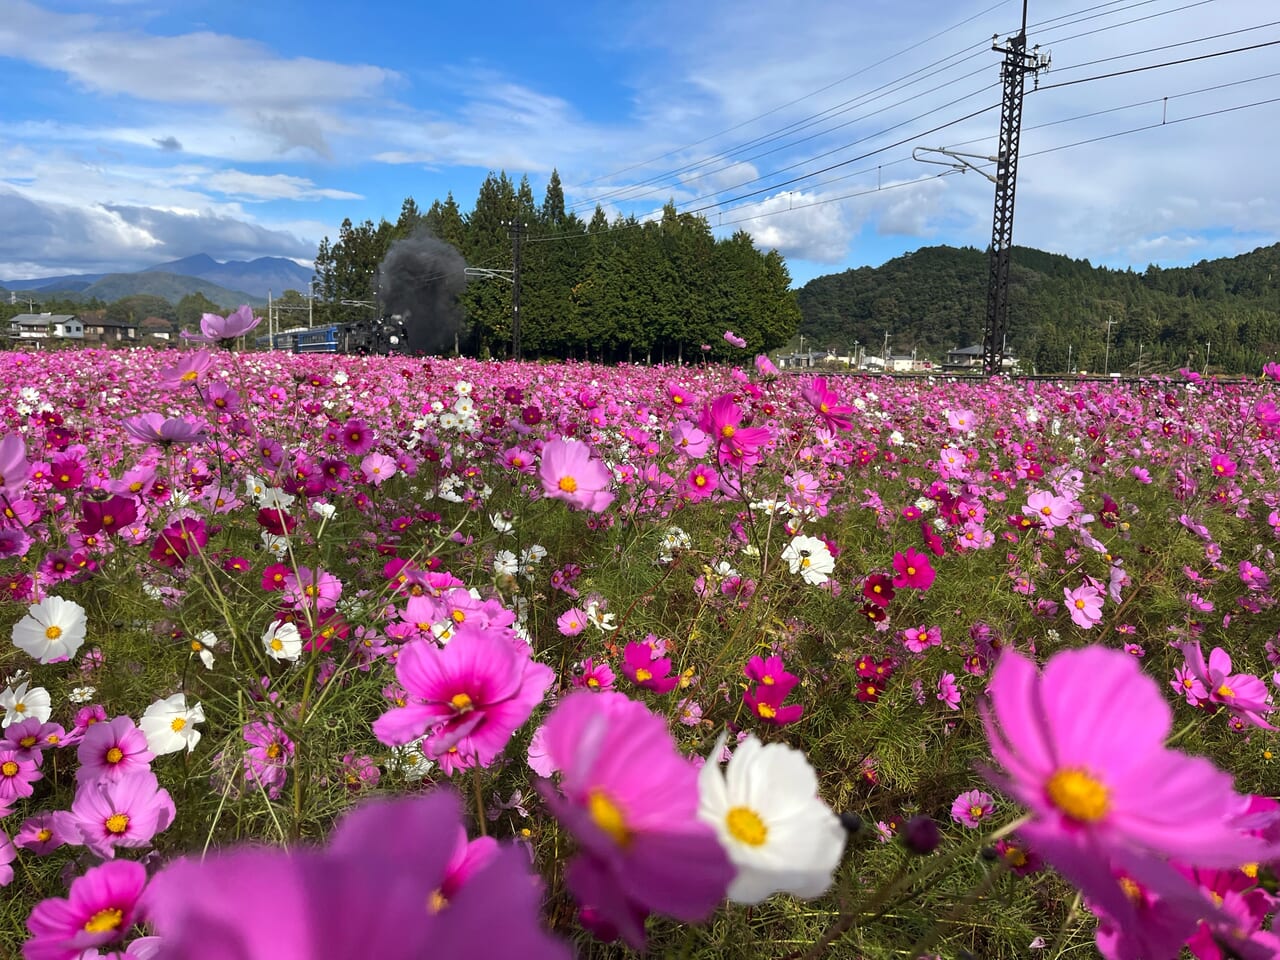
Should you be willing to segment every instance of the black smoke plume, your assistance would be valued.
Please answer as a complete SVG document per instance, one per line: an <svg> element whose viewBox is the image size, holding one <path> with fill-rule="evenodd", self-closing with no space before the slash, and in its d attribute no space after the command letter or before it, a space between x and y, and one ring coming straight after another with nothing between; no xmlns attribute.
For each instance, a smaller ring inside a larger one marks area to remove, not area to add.
<svg viewBox="0 0 1280 960"><path fill-rule="evenodd" d="M420 229L409 237L393 242L377 271L378 300L382 315L400 318L405 324L411 353L438 355L452 352L463 325L463 312L457 298L465 286L465 260L457 249L435 237L426 229Z"/></svg>

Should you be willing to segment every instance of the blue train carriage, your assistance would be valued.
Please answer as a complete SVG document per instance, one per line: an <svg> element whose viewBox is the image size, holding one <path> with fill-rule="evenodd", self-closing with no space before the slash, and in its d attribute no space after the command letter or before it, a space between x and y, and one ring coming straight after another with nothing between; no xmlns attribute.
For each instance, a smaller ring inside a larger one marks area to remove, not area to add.
<svg viewBox="0 0 1280 960"><path fill-rule="evenodd" d="M300 331L291 335L293 339L291 347L293 353L337 353L339 349L340 328L337 324Z"/></svg>

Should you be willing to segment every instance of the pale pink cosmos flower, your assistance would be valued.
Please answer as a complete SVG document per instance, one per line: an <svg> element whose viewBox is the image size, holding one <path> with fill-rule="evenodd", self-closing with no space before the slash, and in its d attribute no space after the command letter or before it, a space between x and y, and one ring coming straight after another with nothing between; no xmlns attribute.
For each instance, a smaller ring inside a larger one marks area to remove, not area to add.
<svg viewBox="0 0 1280 960"><path fill-rule="evenodd" d="M590 448L580 441L555 438L543 446L538 472L544 494L549 497L563 500L575 508L599 513L611 504L615 496L609 489L613 476L605 465L591 456Z"/></svg>
<svg viewBox="0 0 1280 960"><path fill-rule="evenodd" d="M67 898L47 898L36 905L27 921L31 936L24 948L24 955L29 958L100 956L95 948L122 940L140 917L140 901L147 883L147 870L139 863L124 860L107 862L93 868L71 882Z"/></svg>
<svg viewBox="0 0 1280 960"><path fill-rule="evenodd" d="M119 716L108 722L96 723L88 729L78 747L77 756L80 765L76 772L77 783L82 785L102 780L116 780L133 773L150 771L150 761L156 756L150 749L145 735L128 716Z"/></svg>
<svg viewBox="0 0 1280 960"><path fill-rule="evenodd" d="M148 846L155 835L165 830L173 821L176 810L169 793L160 787L154 774L148 771L128 773L119 779L82 784L78 789L71 808L75 828L79 833L85 846L102 858L114 858L116 847L135 847Z"/></svg>
<svg viewBox="0 0 1280 960"><path fill-rule="evenodd" d="M1021 509L1023 513L1034 518L1044 525L1052 528L1064 525L1069 521L1073 510L1073 502L1046 491L1036 491L1029 496L1027 504Z"/></svg>
<svg viewBox="0 0 1280 960"><path fill-rule="evenodd" d="M1067 608L1073 622L1083 629L1090 629L1102 620L1103 595L1090 584L1085 584L1073 590L1064 587L1064 594Z"/></svg>
<svg viewBox="0 0 1280 960"><path fill-rule="evenodd" d="M953 802L951 809L952 819L970 829L976 829L989 818L994 811L994 799L991 795L979 790L971 790L958 795Z"/></svg>

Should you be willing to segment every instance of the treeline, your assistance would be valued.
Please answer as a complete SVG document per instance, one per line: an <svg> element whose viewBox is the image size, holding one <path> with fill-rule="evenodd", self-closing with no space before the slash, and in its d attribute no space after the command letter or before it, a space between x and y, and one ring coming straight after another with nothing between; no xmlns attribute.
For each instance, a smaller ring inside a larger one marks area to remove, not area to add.
<svg viewBox="0 0 1280 960"><path fill-rule="evenodd" d="M200 320L204 313L227 314L227 309L214 303L201 293L191 293L179 299L176 304L162 297L149 294L137 294L124 297L108 303L98 298L83 300L52 297L34 304L35 312L76 315L84 321L103 317L114 322L138 324L144 319L155 317L167 320L181 328L198 329ZM33 308L25 301L19 300L14 304L0 303L0 321L6 321ZM301 301L301 294L293 294Z"/></svg>
<svg viewBox="0 0 1280 960"><path fill-rule="evenodd" d="M1102 371L1110 320L1110 371L1168 371L1183 367L1208 368L1227 373L1255 373L1280 352L1280 244L1232 258L1204 261L1192 267L1120 271L1029 248L1013 247L1009 299L1009 351L1041 372ZM843 351L857 341L878 353L888 331L891 351L944 359L947 350L982 343L985 318L988 256L978 249L941 246L920 249L876 268L868 267L816 278L798 291L802 333L816 345Z"/></svg>
<svg viewBox="0 0 1280 960"><path fill-rule="evenodd" d="M558 173L553 171L541 204L536 203L527 176L517 185L504 173L490 174L481 186L474 207L465 214L451 194L422 211L412 197L405 199L397 222L343 222L337 240L323 239L314 264L327 319L350 320L350 308L340 307L340 301L376 301L375 274L392 243L423 228L457 249L472 267L512 269L511 223L521 223L521 344L524 357L585 358L607 361L670 361L704 355L701 345L708 344L712 359L743 355L722 339L726 328L745 338L751 351L764 351L784 344L796 331L801 317L785 262L777 251L758 252L746 231L718 241L705 218L678 213L670 202L658 220L641 223L634 216L610 221L599 205L588 222L567 211ZM464 350L483 356L508 356L511 348L512 284L497 279L472 279L458 298L465 313Z"/></svg>

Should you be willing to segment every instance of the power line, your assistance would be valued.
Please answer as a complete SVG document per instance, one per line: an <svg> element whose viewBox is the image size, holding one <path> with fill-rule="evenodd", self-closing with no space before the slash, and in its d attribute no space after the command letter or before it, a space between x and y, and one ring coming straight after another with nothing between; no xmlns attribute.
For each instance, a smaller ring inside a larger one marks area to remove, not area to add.
<svg viewBox="0 0 1280 960"><path fill-rule="evenodd" d="M985 51L985 42L963 49L861 95L787 125L780 129L753 139L707 158L689 163L625 187L619 187L569 206L573 212L585 211L588 207L597 206L602 203L634 202L657 193L665 185L676 185L669 182L687 172L701 168L721 160L727 160L752 147L776 141L790 132L798 132L864 103L875 93L900 84L899 90L958 66ZM1111 0L1111 2L1098 4L1052 18L1033 25L1031 29L1061 29L1075 24L1108 16L1147 5L1158 0L1140 0L1117 6L1118 0ZM1095 30L1061 39L1068 40L1081 36L1094 34L1167 15L1206 3L1212 0L1197 0L1191 3L1144 17L1100 27ZM819 93L923 44L955 29L992 10L994 6L969 19L917 43L893 55L828 85L815 93ZM771 150L727 163L722 166L689 179L695 181L716 172L722 172L741 162L747 162L783 149L784 145ZM720 191L725 192L769 177L831 154L837 151L827 151L800 163L794 164L761 176L752 181L746 181ZM813 95L805 95L755 118L760 119L788 106L802 101ZM938 66L971 50L974 46L981 46L982 50L942 67ZM820 132L789 144L792 146L812 140L821 135ZM855 122L857 118L827 129L825 132L841 129ZM939 67L907 84L910 77L934 67ZM684 202L688 204L716 195L712 192ZM855 142L864 142L875 137L870 135ZM737 129L753 121L747 121L730 129ZM699 145L715 137L706 138L693 145ZM883 108L865 116L872 116L888 108ZM962 79L982 71L975 71L958 79ZM668 152L664 157L673 155L679 150ZM645 164L638 164L625 169L634 169ZM598 178L587 183L598 182ZM1105 11L1097 14L1098 9ZM888 130L897 129L896 125ZM1093 14L1088 17L1081 14Z"/></svg>
<svg viewBox="0 0 1280 960"><path fill-rule="evenodd" d="M1280 45L1280 39L1226 50L1213 52L1191 57L1133 68L1040 86L1035 92L1041 92L1087 82L1118 77L1165 67L1193 62Z"/></svg>
<svg viewBox="0 0 1280 960"><path fill-rule="evenodd" d="M1063 67L1056 67L1054 71L1057 74L1099 64L1132 57L1181 47L1237 35L1269 27L1280 25L1280 20L1184 41L1147 48L1143 50L1096 59L1073 64Z"/></svg>
<svg viewBox="0 0 1280 960"><path fill-rule="evenodd" d="M1007 4L1010 0L997 0L997 2L976 14L901 50L809 93L773 108L763 113L690 144L676 148L661 155L587 181L583 186L588 186L594 183L672 156L725 135L826 91L909 52L926 43L945 35L998 8Z"/></svg>
<svg viewBox="0 0 1280 960"><path fill-rule="evenodd" d="M1120 27L1147 21L1210 3L1216 0L1196 0L1181 6L1119 23L1113 24L1065 37L1058 38L1051 41L1055 44L1060 44ZM1139 6L1155 0L1142 0L1144 1L1133 6ZM1098 17L1111 15L1108 13L1085 19L1097 19ZM1060 26L1067 26L1073 24L1064 24ZM1122 11L1111 11L1113 13Z"/></svg>

